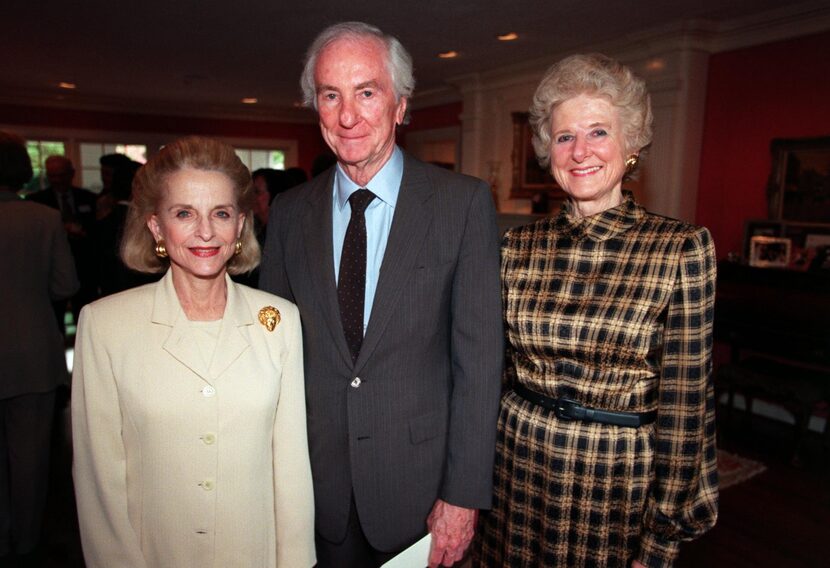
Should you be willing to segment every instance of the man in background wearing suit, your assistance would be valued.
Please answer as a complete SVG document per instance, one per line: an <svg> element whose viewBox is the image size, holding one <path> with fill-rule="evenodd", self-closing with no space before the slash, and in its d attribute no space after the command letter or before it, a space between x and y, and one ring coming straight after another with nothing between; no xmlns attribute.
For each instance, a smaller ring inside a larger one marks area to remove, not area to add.
<svg viewBox="0 0 830 568"><path fill-rule="evenodd" d="M462 557L472 537L478 508L490 508L493 458L503 350L497 230L494 205L485 182L424 164L395 146L396 125L403 124L414 85L411 57L397 40L366 24L351 21L325 29L310 46L301 82L306 102L318 111L322 135L337 157L337 165L308 183L277 197L273 205L261 274L261 287L296 302L303 322L309 436L316 507L316 537L319 566L378 566L429 532L432 536L430 564L450 566Z"/></svg>
<svg viewBox="0 0 830 568"><path fill-rule="evenodd" d="M72 185L75 171L71 160L64 156L54 155L47 158L45 162L45 169L49 187L28 196L28 200L46 205L59 211L67 234L81 287L77 294L70 299L76 324L81 307L97 298L96 259L92 234L95 228L97 195L89 191ZM63 332L63 315L66 309L66 302L56 302L54 307L57 315L60 328Z"/></svg>
<svg viewBox="0 0 830 568"><path fill-rule="evenodd" d="M51 301L66 298L75 293L79 286L69 245L58 213L46 207L19 199L16 192L32 178L31 163L23 140L14 134L0 131L0 275L0 312L2 316L0 327L0 566L45 566L45 548L40 546L42 523L49 486L49 466L52 425L57 388L67 384L68 378L62 338L52 316Z"/></svg>

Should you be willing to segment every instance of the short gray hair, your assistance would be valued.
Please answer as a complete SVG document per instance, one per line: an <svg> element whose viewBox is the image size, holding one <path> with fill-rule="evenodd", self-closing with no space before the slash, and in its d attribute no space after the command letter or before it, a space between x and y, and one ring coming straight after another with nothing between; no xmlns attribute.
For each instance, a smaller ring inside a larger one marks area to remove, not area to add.
<svg viewBox="0 0 830 568"><path fill-rule="evenodd" d="M603 97L609 100L619 111L627 153L639 153L651 143L653 119L649 94L644 81L635 75L627 66L602 54L576 54L561 60L547 70L534 95L530 111L530 121L533 132L533 146L540 165L547 169L550 164L551 134L551 118L554 107L569 99L584 94Z"/></svg>
<svg viewBox="0 0 830 568"><path fill-rule="evenodd" d="M412 58L397 38L383 33L379 28L362 22L342 22L328 27L317 36L307 51L303 70L300 81L300 85L303 93L303 102L305 106L317 109L315 77L314 76L317 59L322 50L334 42L344 38L355 39L370 39L382 43L387 51L387 66L392 82L396 101L400 101L401 97L411 98L415 85ZM407 109L403 124L409 123L409 105Z"/></svg>

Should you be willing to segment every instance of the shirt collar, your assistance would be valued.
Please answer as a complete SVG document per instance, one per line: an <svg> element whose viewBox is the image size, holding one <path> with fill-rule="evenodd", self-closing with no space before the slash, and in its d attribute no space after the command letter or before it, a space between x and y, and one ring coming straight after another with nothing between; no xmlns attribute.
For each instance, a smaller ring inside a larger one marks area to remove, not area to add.
<svg viewBox="0 0 830 568"><path fill-rule="evenodd" d="M365 187L374 193L377 198L393 208L395 207L399 193L403 172L403 153L396 144L389 159ZM338 162L336 169L334 189L335 206L342 211L352 193L363 187L353 183Z"/></svg>
<svg viewBox="0 0 830 568"><path fill-rule="evenodd" d="M630 191L623 190L623 202L617 206L588 217L574 217L572 206L569 201L565 202L555 221L558 230L563 234L568 234L575 238L587 237L595 241L603 241L621 234L628 230L640 221L645 215L645 209L638 204Z"/></svg>

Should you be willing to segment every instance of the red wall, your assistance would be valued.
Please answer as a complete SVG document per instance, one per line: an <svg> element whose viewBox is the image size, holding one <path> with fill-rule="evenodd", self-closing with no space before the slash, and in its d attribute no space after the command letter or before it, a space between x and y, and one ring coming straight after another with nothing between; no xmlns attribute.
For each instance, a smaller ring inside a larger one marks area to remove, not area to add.
<svg viewBox="0 0 830 568"><path fill-rule="evenodd" d="M721 258L731 251L740 253L745 219L767 218L766 185L771 166L769 147L772 138L790 138L830 136L830 32L713 55L710 59L696 222L710 228Z"/></svg>
<svg viewBox="0 0 830 568"><path fill-rule="evenodd" d="M461 125L461 120L460 116L463 109L463 103L459 101L430 107L420 108L412 111L410 123L398 130L397 137L397 142L404 148L406 148L406 133L425 130L437 129Z"/></svg>
<svg viewBox="0 0 830 568"><path fill-rule="evenodd" d="M87 129L111 132L140 132L169 133L178 135L195 134L214 136L255 138L278 138L298 140L298 165L310 173L313 159L326 148L317 124L304 124L226 119L133 114L9 105L0 105L0 123L15 125L50 126L61 128Z"/></svg>
<svg viewBox="0 0 830 568"><path fill-rule="evenodd" d="M453 126L457 126L461 124L460 116L463 109L463 105L461 101L457 102L413 110L410 124L406 126L406 131L414 131L443 128Z"/></svg>

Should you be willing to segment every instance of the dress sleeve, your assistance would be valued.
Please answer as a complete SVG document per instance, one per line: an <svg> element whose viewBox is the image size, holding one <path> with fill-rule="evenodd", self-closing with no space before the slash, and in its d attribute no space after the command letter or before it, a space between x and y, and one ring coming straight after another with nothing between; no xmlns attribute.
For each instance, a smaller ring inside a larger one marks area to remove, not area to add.
<svg viewBox="0 0 830 568"><path fill-rule="evenodd" d="M71 404L73 451L73 474L84 557L87 568L107 568L115 566L126 568L146 568L138 537L128 518L126 454L122 439L122 420L117 386L107 348L107 341L94 320L91 306L85 306L80 315L75 350Z"/></svg>
<svg viewBox="0 0 830 568"><path fill-rule="evenodd" d="M692 540L705 532L716 523L718 508L718 485L715 437L715 401L711 370L712 330L714 307L716 270L714 245L708 231L702 227L686 238L681 253L677 279L668 308L664 334L664 345L655 438L654 478L646 506L643 531L638 558L646 567L670 566L677 555L680 541Z"/></svg>
<svg viewBox="0 0 830 568"><path fill-rule="evenodd" d="M302 337L298 310L292 306L290 317L286 317L283 325L287 326L286 352L283 359L279 398L273 436L273 456L276 524L277 567L307 567L316 564L314 537L314 506L312 482L307 436Z"/></svg>
<svg viewBox="0 0 830 568"><path fill-rule="evenodd" d="M516 368L514 360L515 350L510 340L509 327L507 322L508 294L512 285L511 276L511 272L512 266L510 260L510 254L512 243L512 230L508 230L502 240L501 249L501 289L502 307L505 351L504 356L504 365L502 373L502 392L506 391L512 388L517 382Z"/></svg>

